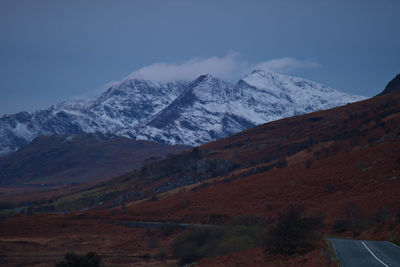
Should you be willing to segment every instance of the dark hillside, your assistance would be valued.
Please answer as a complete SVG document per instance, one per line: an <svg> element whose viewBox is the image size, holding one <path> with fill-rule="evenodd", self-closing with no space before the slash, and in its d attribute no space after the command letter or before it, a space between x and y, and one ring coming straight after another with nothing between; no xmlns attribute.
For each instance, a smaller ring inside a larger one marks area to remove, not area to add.
<svg viewBox="0 0 400 267"><path fill-rule="evenodd" d="M386 94L400 91L400 74L399 74L388 83L383 92L378 95L382 95Z"/></svg>
<svg viewBox="0 0 400 267"><path fill-rule="evenodd" d="M21 185L62 185L92 181L120 175L140 167L145 159L152 157L162 157L170 153L179 153L189 148L186 146L174 146L148 141L136 141L122 137L109 137L99 134L84 134L86 135L66 136L62 135L42 136L38 137L29 145L13 153L0 157L0 186Z"/></svg>

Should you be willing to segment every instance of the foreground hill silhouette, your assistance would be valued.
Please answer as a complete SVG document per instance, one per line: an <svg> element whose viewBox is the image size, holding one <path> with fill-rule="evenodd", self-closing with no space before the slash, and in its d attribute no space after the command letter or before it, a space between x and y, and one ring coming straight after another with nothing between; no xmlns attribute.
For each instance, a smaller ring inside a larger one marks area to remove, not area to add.
<svg viewBox="0 0 400 267"><path fill-rule="evenodd" d="M94 249L109 263L125 265L134 264L164 264L176 262L171 253L172 240L180 233L172 231L127 228L114 222L121 221L150 221L224 225L232 224L241 215L257 214L263 218L267 225L271 225L279 215L293 204L303 206L309 214L322 215L325 226L319 234L388 240L399 243L400 187L400 155L400 92L395 92L337 108L279 120L244 131L231 137L206 144L187 152L158 161L150 161L139 170L70 194L62 193L29 208L29 213L39 213L35 215L15 215L2 222L0 227L1 247L5 248L3 264L28 263L62 258L63 253L73 250L82 253ZM237 264L244 266L322 266L328 263L320 251L327 246L322 241L308 254L284 258L277 256L266 257L259 246L231 254L200 260L199 266L231 266ZM40 213L44 210L51 210L68 213L62 215ZM30 259L11 257L23 253L31 255ZM341 220L349 224L339 228ZM40 258L44 254L54 257Z"/></svg>

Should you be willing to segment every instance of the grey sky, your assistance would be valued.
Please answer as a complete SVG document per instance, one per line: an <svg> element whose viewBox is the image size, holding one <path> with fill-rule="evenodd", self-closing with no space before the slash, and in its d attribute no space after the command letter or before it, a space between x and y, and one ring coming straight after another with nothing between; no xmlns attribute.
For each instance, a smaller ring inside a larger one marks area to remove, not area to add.
<svg viewBox="0 0 400 267"><path fill-rule="evenodd" d="M190 67L203 66L198 71L214 62L221 65L210 71L225 79L236 81L244 71L263 62L269 66L275 66L278 71L307 78L346 92L372 96L381 91L388 81L400 72L400 37L398 33L400 1L396 0L325 1L317 0L236 1L174 0L115 1L88 0L84 1L0 0L0 114L43 108L55 103L99 90L106 83L120 79L140 69L161 70L153 67L164 67L170 72L176 68L184 73L187 69L178 66L196 62L200 64ZM226 64L232 64L231 71Z"/></svg>

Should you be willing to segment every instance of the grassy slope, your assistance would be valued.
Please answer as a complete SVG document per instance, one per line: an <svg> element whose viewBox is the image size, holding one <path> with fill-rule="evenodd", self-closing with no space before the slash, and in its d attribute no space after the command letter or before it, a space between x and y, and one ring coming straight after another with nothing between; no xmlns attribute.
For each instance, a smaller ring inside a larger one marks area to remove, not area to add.
<svg viewBox="0 0 400 267"><path fill-rule="evenodd" d="M293 203L304 205L310 214L324 214L326 225L322 232L332 234L330 228L335 221L344 217L344 207L350 202L358 206L362 217L367 219L372 217L384 204L392 214L400 211L400 169L399 159L400 93L379 97L333 109L271 122L227 138L200 146L201 160L212 162L221 159L229 160L235 164L233 169L214 176L210 170L209 180L202 181L190 168L179 168L180 163L195 164L200 161L190 151L170 160L156 163L144 170L124 175L91 188L59 198L49 204L65 209L81 208L99 201L104 201L103 206L81 213L85 219L74 221L77 225L70 233L79 236L85 228L79 226L80 222L94 226L105 220L179 221L201 223L228 223L239 214L257 213L263 215L269 221ZM266 259L259 248L247 251L203 261L203 266L220 266L223 262L252 266L264 266L268 262L274 266L294 266L304 264L308 266L321 266L325 260L318 249L302 257ZM42 229L26 228L27 217L23 216L11 220L5 227L9 228L7 232L0 232L0 237L7 235L8 239L25 240L27 235L40 236ZM200 179L194 180L195 184L182 186L159 194L157 198L151 198L157 193L153 189L163 183L182 178L190 174ZM386 224L364 232L360 236L367 238L388 239L398 227ZM122 229L114 229L114 238L109 237L112 242L102 242L97 245L99 251L110 251L124 243L116 238L125 236ZM144 194L145 199L132 197L126 199L125 206L111 207L120 196L132 192ZM96 236L94 232L90 237L71 239L70 244L75 244L78 248ZM57 224L51 223L55 233L64 221L72 220L76 214L61 216ZM56 234L52 237L60 250L62 236ZM39 215L28 219L46 224L46 218L39 219ZM129 240L146 240L152 236L136 237L132 235ZM139 246L136 253L143 253L149 250ZM15 244L13 251L18 251L22 245ZM168 247L166 242L156 248ZM343 236L350 236L350 232L344 232ZM177 168L172 167L172 163L177 164Z"/></svg>
<svg viewBox="0 0 400 267"><path fill-rule="evenodd" d="M392 171L398 169L397 158L398 135L400 122L400 94L388 96L384 96L330 110L313 113L272 122L243 132L228 138L209 143L199 147L202 160L214 161L220 159L229 160L235 164L235 169L213 177L198 192L174 193L193 188L192 185L170 191L166 199L153 205L162 208L153 212L147 209L153 204L146 204L147 213L159 214L161 219L166 205L174 199L193 198L196 203L204 199L200 204L204 206L204 202L210 201L210 207L215 210L225 199L232 203L242 203L254 198L256 193L251 190L260 190L259 200L270 205L281 202L282 191L291 196L290 201L300 201L304 196L296 200L295 196L305 193L311 196L325 198L329 201L337 196L333 193L343 192L350 197L359 191L366 192L371 189L390 187L392 182L396 186L398 180L392 180ZM148 198L156 193L151 189L161 183L179 178L188 173L181 168L166 174L171 167L166 161L155 165L152 175L144 174L140 171L120 177L93 189L89 192L83 192L67 198L75 200L71 207L78 204L80 199L91 198L115 193L115 197L127 192L144 192ZM183 155L191 165L200 160L190 160L191 151ZM227 214L231 210L237 212L238 208L220 207ZM69 202L66 198L57 200L66 208ZM197 185L204 183L202 177L197 177ZM248 188L246 194L241 188ZM168 192L160 195L162 199ZM198 208L192 211L198 213ZM235 181L227 183L230 179Z"/></svg>

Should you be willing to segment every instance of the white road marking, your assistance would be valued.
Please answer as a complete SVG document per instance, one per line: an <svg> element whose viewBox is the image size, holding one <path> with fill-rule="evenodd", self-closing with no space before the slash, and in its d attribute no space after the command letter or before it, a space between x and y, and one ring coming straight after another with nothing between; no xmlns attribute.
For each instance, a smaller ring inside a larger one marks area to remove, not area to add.
<svg viewBox="0 0 400 267"><path fill-rule="evenodd" d="M390 266L386 264L377 257L369 248L362 240L361 242L364 246L370 253L373 257L385 266L387 267L391 267Z"/></svg>
<svg viewBox="0 0 400 267"><path fill-rule="evenodd" d="M333 240L331 240L331 244L336 255L338 255L334 244Z"/></svg>
<svg viewBox="0 0 400 267"><path fill-rule="evenodd" d="M400 247L397 245L391 242L385 241L385 242L390 244L400 249Z"/></svg>

